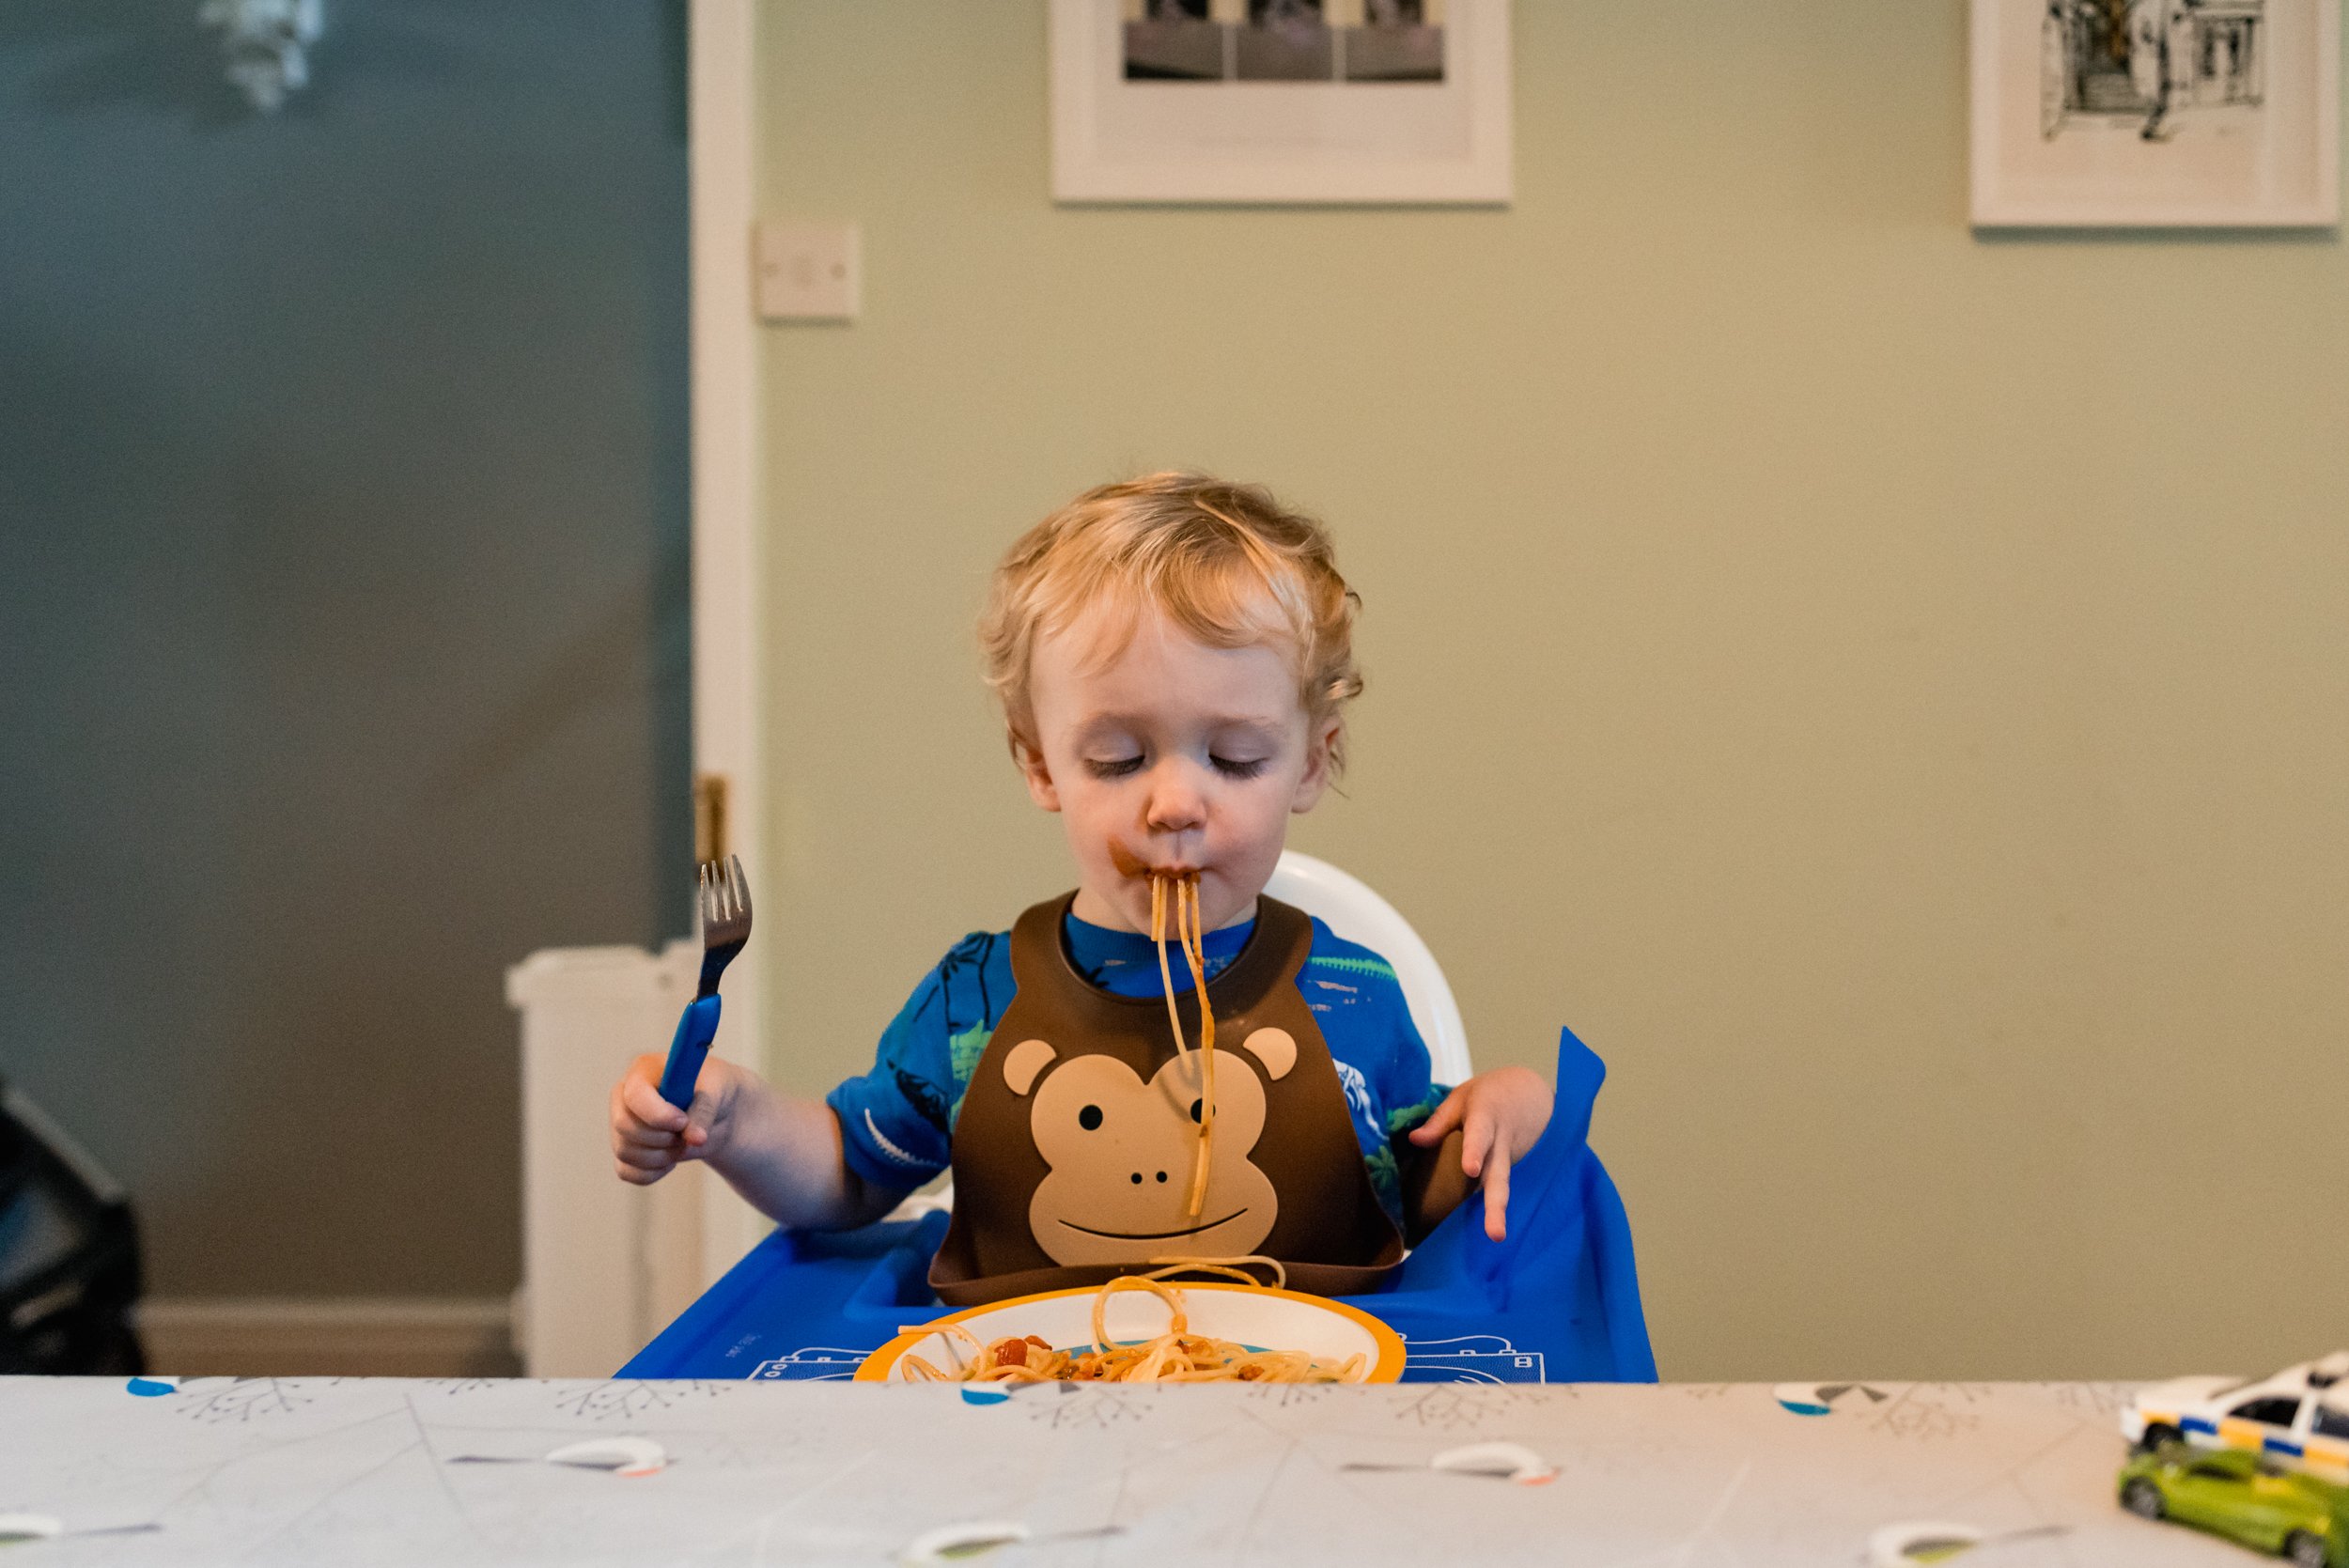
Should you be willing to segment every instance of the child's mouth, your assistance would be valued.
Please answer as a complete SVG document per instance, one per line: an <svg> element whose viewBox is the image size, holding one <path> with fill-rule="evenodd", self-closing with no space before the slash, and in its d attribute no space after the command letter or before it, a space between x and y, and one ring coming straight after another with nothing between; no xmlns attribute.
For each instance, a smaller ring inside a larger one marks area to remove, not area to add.
<svg viewBox="0 0 2349 1568"><path fill-rule="evenodd" d="M1195 862L1185 861L1158 862L1121 845L1112 844L1110 853L1112 868L1120 877L1135 879L1165 878L1171 880L1194 879L1203 874L1205 868Z"/></svg>

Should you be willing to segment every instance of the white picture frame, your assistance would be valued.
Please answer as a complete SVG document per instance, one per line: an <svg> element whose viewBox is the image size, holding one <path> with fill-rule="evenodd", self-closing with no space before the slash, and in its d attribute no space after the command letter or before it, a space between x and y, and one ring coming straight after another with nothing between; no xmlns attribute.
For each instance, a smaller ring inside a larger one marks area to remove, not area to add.
<svg viewBox="0 0 2349 1568"><path fill-rule="evenodd" d="M1375 204L1506 205L1513 198L1509 0L1052 0L1050 10L1051 193L1062 203ZM1129 72L1160 68L1143 50L1159 42L1197 51L1162 80L1131 79ZM1410 43L1419 47L1418 79L1382 80L1369 76ZM1299 13L1320 17L1318 55ZM1268 79L1270 70L1329 73L1308 79ZM1411 23L1378 32L1372 21L1397 17ZM1279 53L1299 37L1307 47Z"/></svg>
<svg viewBox="0 0 2349 1568"><path fill-rule="evenodd" d="M1970 216L1975 226L2235 227L2334 225L2339 223L2340 0L1970 0Z"/></svg>

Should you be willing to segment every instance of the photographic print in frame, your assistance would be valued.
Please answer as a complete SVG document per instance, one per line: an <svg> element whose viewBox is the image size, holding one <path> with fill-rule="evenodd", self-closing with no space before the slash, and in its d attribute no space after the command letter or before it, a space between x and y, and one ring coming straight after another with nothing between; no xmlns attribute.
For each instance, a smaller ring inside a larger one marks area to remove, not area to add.
<svg viewBox="0 0 2349 1568"><path fill-rule="evenodd" d="M1971 0L1971 220L1977 226L2324 226L2339 222L2340 0Z"/></svg>
<svg viewBox="0 0 2349 1568"><path fill-rule="evenodd" d="M1062 202L1506 204L1511 198L1508 0L1051 0L1052 195Z"/></svg>

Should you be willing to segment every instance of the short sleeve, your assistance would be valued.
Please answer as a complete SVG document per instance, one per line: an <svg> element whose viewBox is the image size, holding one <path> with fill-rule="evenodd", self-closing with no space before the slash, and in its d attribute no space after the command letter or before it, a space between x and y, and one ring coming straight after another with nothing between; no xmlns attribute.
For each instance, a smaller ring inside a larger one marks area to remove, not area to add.
<svg viewBox="0 0 2349 1568"><path fill-rule="evenodd" d="M1386 1134L1391 1140L1423 1123L1449 1092L1449 1087L1432 1082L1431 1056L1411 1017L1399 982L1388 982L1393 987L1390 1049L1385 1062L1379 1098L1386 1110Z"/></svg>
<svg viewBox="0 0 2349 1568"><path fill-rule="evenodd" d="M920 984L883 1031L871 1070L838 1085L826 1098L840 1120L846 1162L863 1180L886 1189L910 1189L940 1174L950 1163L951 1128L970 1073L1010 994L1007 944L1002 934L973 933L957 944Z"/></svg>
<svg viewBox="0 0 2349 1568"><path fill-rule="evenodd" d="M1316 918L1313 948L1298 984L1330 1048L1356 1114L1367 1158L1390 1140L1424 1120L1446 1091L1431 1084L1430 1055L1412 1019L1401 983L1392 966L1375 951L1338 937Z"/></svg>

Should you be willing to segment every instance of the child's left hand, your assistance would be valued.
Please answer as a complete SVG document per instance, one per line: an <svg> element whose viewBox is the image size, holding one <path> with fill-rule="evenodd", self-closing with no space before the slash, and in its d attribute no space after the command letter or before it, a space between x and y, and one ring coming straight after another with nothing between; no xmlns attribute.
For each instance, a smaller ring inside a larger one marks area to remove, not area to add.
<svg viewBox="0 0 2349 1568"><path fill-rule="evenodd" d="M1476 1075L1449 1094L1423 1124L1408 1134L1414 1144L1435 1147L1456 1126L1463 1129L1462 1170L1471 1179L1483 1177L1487 1236L1496 1242L1504 1239L1510 1166L1513 1159L1532 1147L1545 1130L1554 1103L1551 1090L1535 1072L1514 1065Z"/></svg>

